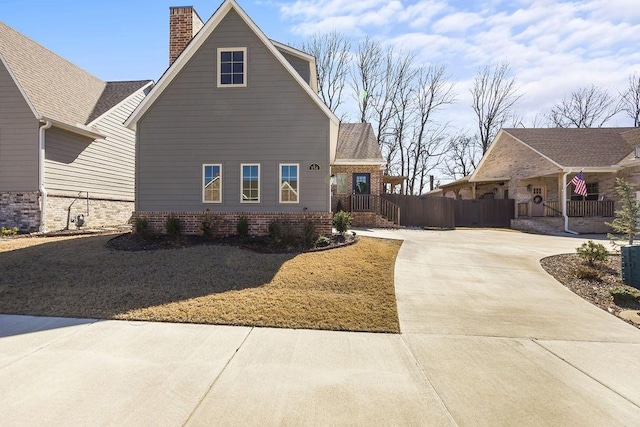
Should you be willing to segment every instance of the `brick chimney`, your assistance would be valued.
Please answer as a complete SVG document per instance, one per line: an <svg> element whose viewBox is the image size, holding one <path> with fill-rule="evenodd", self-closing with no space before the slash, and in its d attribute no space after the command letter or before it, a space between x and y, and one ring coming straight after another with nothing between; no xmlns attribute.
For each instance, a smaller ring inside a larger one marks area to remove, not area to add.
<svg viewBox="0 0 640 427"><path fill-rule="evenodd" d="M170 7L170 16L169 65L170 67L186 47L191 40L204 25L202 21L195 10L192 6L182 6L180 7Z"/></svg>

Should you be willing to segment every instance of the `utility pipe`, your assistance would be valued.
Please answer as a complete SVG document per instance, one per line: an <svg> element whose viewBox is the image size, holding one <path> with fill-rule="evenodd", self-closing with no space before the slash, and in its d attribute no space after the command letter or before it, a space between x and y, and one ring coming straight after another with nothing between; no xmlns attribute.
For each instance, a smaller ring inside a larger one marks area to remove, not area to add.
<svg viewBox="0 0 640 427"><path fill-rule="evenodd" d="M39 231L44 233L46 230L45 224L46 212L47 192L45 186L45 137L45 130L49 129L52 125L51 121L47 120L39 129L39 190L41 197L41 210Z"/></svg>
<svg viewBox="0 0 640 427"><path fill-rule="evenodd" d="M568 227L568 223L569 219L567 213L567 199L566 195L567 191L567 186L568 186L566 181L567 175L573 171L571 169L563 175L563 180L562 203L562 213L564 220L564 231L573 234L577 235L580 233L570 230Z"/></svg>

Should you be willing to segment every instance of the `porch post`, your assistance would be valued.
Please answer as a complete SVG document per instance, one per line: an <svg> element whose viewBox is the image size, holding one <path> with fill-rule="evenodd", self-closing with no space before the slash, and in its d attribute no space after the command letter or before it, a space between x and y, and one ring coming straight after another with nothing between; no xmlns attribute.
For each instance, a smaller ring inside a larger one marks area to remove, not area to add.
<svg viewBox="0 0 640 427"><path fill-rule="evenodd" d="M568 226L567 203L567 186L566 179L567 175L571 173L571 168L569 171L563 174L562 183L563 186L562 191L562 213L564 220L564 231L570 233L578 235L579 233L569 230Z"/></svg>

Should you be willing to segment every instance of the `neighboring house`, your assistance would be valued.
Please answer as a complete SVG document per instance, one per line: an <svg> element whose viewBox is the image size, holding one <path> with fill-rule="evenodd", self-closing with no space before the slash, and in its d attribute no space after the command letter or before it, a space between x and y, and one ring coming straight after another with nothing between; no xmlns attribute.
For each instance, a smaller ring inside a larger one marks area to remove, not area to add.
<svg viewBox="0 0 640 427"><path fill-rule="evenodd" d="M68 228L81 214L87 226L106 226L126 223L133 210L135 152L135 133L123 126L124 121L142 100L152 83L147 81L104 82L69 62L8 26L0 21L0 227L18 227L22 232L47 231Z"/></svg>
<svg viewBox="0 0 640 427"><path fill-rule="evenodd" d="M350 192L354 176L365 193L381 192L382 157L369 146L371 128L367 125L343 125L318 96L315 59L307 54L267 38L234 0L226 0L205 24L191 7L170 8L170 67L125 124L137 132L135 218L146 219L154 231L162 231L168 217L175 216L181 220L187 233L197 233L204 214L215 216L217 234L233 234L240 216L247 217L251 233L264 234L272 220L283 220L301 227L309 221L314 223L319 234L331 233L332 206L331 189L332 172L340 181L335 186ZM363 141L364 152L357 151L359 138ZM340 139L338 134L351 136Z"/></svg>
<svg viewBox="0 0 640 427"><path fill-rule="evenodd" d="M455 182L441 186L439 194L454 197L461 195L471 198L492 198L515 199L515 219L512 223L513 228L556 231L569 230L583 233L611 231L605 222L611 222L616 207L615 178L621 177L640 188L640 160L637 155L637 148L640 143L640 128L558 128L532 129L501 129L473 174ZM584 197L573 192L574 187L571 181L577 173L582 171L585 179L588 195Z"/></svg>

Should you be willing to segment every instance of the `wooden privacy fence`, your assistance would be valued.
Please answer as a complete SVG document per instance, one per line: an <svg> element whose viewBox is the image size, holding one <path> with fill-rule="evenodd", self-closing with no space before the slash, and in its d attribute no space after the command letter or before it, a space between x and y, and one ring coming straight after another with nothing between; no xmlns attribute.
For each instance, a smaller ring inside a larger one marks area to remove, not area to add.
<svg viewBox="0 0 640 427"><path fill-rule="evenodd" d="M405 226L426 227L430 227L451 229L455 228L455 200L443 197L414 196L408 195L394 195L386 194L381 197L400 207L400 225Z"/></svg>
<svg viewBox="0 0 640 427"><path fill-rule="evenodd" d="M405 226L428 227L452 229L457 226L472 227L510 227L510 222L515 216L515 202L511 199L505 199L455 200L447 197L394 195L385 194L382 197L400 207L400 225Z"/></svg>

